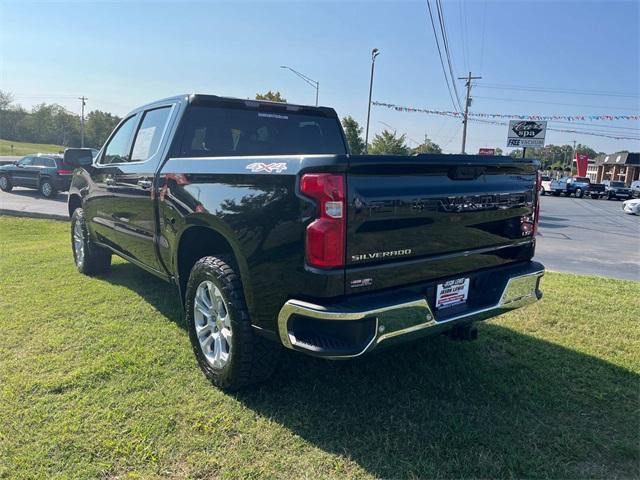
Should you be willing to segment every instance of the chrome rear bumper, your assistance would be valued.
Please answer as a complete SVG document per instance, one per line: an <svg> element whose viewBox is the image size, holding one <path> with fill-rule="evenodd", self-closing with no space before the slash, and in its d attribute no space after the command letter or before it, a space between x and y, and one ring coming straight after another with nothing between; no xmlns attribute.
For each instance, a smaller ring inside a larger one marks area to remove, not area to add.
<svg viewBox="0 0 640 480"><path fill-rule="evenodd" d="M438 320L424 295L412 294L398 294L397 303L382 305L366 308L357 305L324 306L294 299L287 301L280 311L278 318L278 327L280 340L286 347L314 355L334 359L353 358L370 351L382 343L386 343L419 335L434 335L450 329L456 324L483 320L535 302L543 296L538 287L540 279L544 274L544 268L535 271L509 278L497 302L491 306L470 311ZM312 342L298 339L295 332L291 330L291 319L297 316L308 323L319 321L330 327L344 325L332 322L366 322L367 335L361 338L351 349L333 352L329 349L319 347Z"/></svg>

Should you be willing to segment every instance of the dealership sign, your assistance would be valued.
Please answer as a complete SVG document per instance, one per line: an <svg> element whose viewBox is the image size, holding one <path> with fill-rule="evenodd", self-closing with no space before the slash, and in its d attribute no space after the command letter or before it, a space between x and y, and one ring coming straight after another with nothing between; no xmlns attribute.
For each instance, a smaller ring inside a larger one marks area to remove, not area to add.
<svg viewBox="0 0 640 480"><path fill-rule="evenodd" d="M496 154L496 149L492 148L480 148L479 151L479 155L485 155L492 156Z"/></svg>
<svg viewBox="0 0 640 480"><path fill-rule="evenodd" d="M507 147L544 147L545 139L547 121L531 121L513 120L509 122Z"/></svg>

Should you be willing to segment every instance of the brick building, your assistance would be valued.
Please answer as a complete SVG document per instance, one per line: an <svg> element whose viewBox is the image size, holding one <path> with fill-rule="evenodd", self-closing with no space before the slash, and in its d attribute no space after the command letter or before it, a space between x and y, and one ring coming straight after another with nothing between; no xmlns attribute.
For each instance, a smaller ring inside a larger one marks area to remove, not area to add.
<svg viewBox="0 0 640 480"><path fill-rule="evenodd" d="M640 179L640 153L636 152L632 153L617 153L597 156L595 163L596 176L595 180L598 184L605 180L623 181L628 187L634 181Z"/></svg>

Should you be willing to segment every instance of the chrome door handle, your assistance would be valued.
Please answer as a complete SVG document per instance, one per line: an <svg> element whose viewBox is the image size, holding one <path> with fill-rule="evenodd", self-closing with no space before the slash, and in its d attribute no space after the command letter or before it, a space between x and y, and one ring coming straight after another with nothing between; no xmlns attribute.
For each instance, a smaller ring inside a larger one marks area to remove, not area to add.
<svg viewBox="0 0 640 480"><path fill-rule="evenodd" d="M116 183L115 179L111 178L112 177L107 177L105 180L105 184L109 186L114 186Z"/></svg>
<svg viewBox="0 0 640 480"><path fill-rule="evenodd" d="M152 185L152 182L149 180L138 180L137 184L144 189L150 189Z"/></svg>

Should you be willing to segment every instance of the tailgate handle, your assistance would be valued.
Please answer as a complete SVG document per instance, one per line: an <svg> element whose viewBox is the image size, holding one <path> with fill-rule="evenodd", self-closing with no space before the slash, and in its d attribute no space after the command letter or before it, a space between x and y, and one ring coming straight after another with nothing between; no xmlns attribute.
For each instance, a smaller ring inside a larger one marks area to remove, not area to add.
<svg viewBox="0 0 640 480"><path fill-rule="evenodd" d="M475 180L485 172L485 166L457 166L449 168L448 173L448 177L453 180Z"/></svg>

